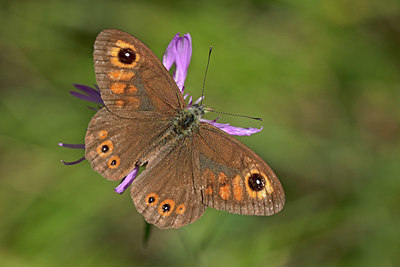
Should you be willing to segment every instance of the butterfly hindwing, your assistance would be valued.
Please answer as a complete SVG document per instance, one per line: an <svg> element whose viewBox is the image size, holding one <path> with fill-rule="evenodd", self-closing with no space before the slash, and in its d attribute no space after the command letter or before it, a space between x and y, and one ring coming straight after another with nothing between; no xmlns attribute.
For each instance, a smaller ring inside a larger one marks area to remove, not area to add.
<svg viewBox="0 0 400 267"><path fill-rule="evenodd" d="M190 139L186 139L175 146L169 146L165 147L160 151L156 159L149 161L146 168L132 184L131 191L131 195L137 210L142 213L147 222L156 225L159 229L172 228L179 228L185 225L193 222L200 218L205 211L206 207L202 202L201 197L201 191L194 186L194 178L193 153Z"/></svg>
<svg viewBox="0 0 400 267"><path fill-rule="evenodd" d="M109 180L120 180L134 169L141 155L147 151L157 140L168 127L170 121L170 117L160 117L150 119L146 117L132 119L121 118L109 112L107 108L104 107L95 114L89 124L85 139L85 157L90 162L93 169Z"/></svg>
<svg viewBox="0 0 400 267"><path fill-rule="evenodd" d="M202 193L203 203L210 207L217 209L226 211L237 214L252 215L271 215L277 213L283 208L285 200L284 192L281 184L272 169L255 153L236 139L219 129L207 123L201 123L199 133L196 137L195 144L198 150L198 154L197 163L199 167L199 185L202 185Z"/></svg>

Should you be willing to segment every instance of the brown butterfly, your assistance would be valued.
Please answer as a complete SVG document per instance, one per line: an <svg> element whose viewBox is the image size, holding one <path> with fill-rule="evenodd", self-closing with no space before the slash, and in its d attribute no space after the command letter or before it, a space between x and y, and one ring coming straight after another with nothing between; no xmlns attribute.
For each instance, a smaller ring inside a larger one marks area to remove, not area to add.
<svg viewBox="0 0 400 267"><path fill-rule="evenodd" d="M94 44L94 59L96 78L105 106L98 111L91 120L85 138L85 156L91 164L92 168L106 178L113 181L123 179L137 166L146 165L146 169L131 184L131 195L137 209L148 222L160 228L178 228L195 221L200 218L208 207L243 215L271 215L280 211L284 206L285 198L281 184L271 168L254 152L230 135L210 124L199 121L204 114L203 105L193 105L187 108L183 97L171 75L147 46L129 34L115 29L101 31Z"/></svg>

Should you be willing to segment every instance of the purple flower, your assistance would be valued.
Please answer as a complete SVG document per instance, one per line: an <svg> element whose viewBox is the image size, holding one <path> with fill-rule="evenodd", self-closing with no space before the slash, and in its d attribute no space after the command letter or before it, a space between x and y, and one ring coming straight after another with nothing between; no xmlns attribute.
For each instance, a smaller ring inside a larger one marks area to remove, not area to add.
<svg viewBox="0 0 400 267"><path fill-rule="evenodd" d="M170 70L173 65L175 65L175 69L173 73L173 78L181 92L183 94L185 89L184 84L187 74L192 53L192 41L189 32L180 37L178 32L171 41L168 46L163 57L163 63L167 70ZM83 100L98 104L98 108L90 108L98 111L104 104L99 89L96 84L94 88L84 85L78 84L74 84L75 88L82 92L71 91L70 94ZM216 122L219 117L213 120L201 119L202 122L208 123L226 132L231 135L238 135L240 136L253 134L262 130L262 126L260 129L254 128L244 128L232 126L228 124L218 123ZM136 166L122 181L119 186L115 187L115 192L121 194L126 190L136 177L139 171L139 166ZM85 144L74 144L58 143L59 146L75 149L85 149ZM68 165L73 165L82 162L85 158L84 156L78 160L71 162L62 161L63 164ZM190 96L187 106L188 107L192 106L193 102L192 96ZM194 102L197 104L205 97L201 97ZM190 94L185 94L183 99L186 99Z"/></svg>
<svg viewBox="0 0 400 267"><path fill-rule="evenodd" d="M175 70L173 74L173 77L181 92L183 95L184 89L184 84L187 74L192 53L192 43L190 34L186 33L183 37L179 37L179 33L177 33L171 41L168 46L164 54L163 59L163 63L167 70L171 70L170 69L174 63L175 65Z"/></svg>

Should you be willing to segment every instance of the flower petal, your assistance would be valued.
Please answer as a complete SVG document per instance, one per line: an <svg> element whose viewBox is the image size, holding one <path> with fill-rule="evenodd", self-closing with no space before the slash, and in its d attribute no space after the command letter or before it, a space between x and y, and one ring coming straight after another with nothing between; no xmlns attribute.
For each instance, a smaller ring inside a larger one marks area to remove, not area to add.
<svg viewBox="0 0 400 267"><path fill-rule="evenodd" d="M251 128L244 128L232 126L229 126L231 125L227 123L225 124L221 123L217 123L216 120L217 119L213 120L200 119L200 121L208 123L222 130L231 135L242 136L248 136L261 131L263 128L262 126L260 129L249 127Z"/></svg>
<svg viewBox="0 0 400 267"><path fill-rule="evenodd" d="M181 37L179 37L179 33L174 36L174 37L169 44L163 57L163 64L169 71L173 64L175 64L175 71L173 77L178 87L183 94L184 87L184 83L187 75L188 68L190 63L192 52L192 43L190 34L188 33Z"/></svg>
<svg viewBox="0 0 400 267"><path fill-rule="evenodd" d="M114 190L117 193L122 194L130 185L136 177L138 173L139 169L139 166L136 166L134 170L125 177L122 181Z"/></svg>
<svg viewBox="0 0 400 267"><path fill-rule="evenodd" d="M176 46L177 56L175 64L176 64L176 69L174 77L174 79L181 90L183 93L183 88L184 84L187 74L191 58L192 52L192 44L191 37L189 33L188 33L184 35L184 36L180 38L180 42L177 42Z"/></svg>
<svg viewBox="0 0 400 267"><path fill-rule="evenodd" d="M84 159L85 161L85 157L80 158L79 160L71 162L67 162L62 160L60 161L65 165L74 165L79 163L83 161Z"/></svg>
<svg viewBox="0 0 400 267"><path fill-rule="evenodd" d="M85 149L85 145L83 144L72 144L62 143L58 143L59 146L68 148L73 149Z"/></svg>
<svg viewBox="0 0 400 267"><path fill-rule="evenodd" d="M79 90L83 92L85 94L79 93L81 92L70 91L70 94L74 96L83 100L88 101L95 103L104 105L103 101L102 101L99 89L98 89L96 85L96 88L94 88L84 85L80 84L74 84L75 87Z"/></svg>
<svg viewBox="0 0 400 267"><path fill-rule="evenodd" d="M179 39L179 34L181 33L177 33L173 38L167 47L163 57L163 63L166 69L169 70L175 62L176 54L176 43Z"/></svg>

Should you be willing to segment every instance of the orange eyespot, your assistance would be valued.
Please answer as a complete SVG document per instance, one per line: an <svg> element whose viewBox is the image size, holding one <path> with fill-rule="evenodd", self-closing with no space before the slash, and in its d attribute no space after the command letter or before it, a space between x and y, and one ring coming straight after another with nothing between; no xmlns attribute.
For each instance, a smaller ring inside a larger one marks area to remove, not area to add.
<svg viewBox="0 0 400 267"><path fill-rule="evenodd" d="M270 194L273 192L273 188L269 180L265 174L255 169L253 169L246 175L245 180L245 184L247 192L251 198L256 198L261 199L265 197L266 197L267 193Z"/></svg>
<svg viewBox="0 0 400 267"><path fill-rule="evenodd" d="M185 211L186 210L186 206L183 204L181 204L177 206L176 211L177 214L183 214Z"/></svg>
<svg viewBox="0 0 400 267"><path fill-rule="evenodd" d="M159 214L163 216L169 216L172 212L173 211L175 206L175 202L174 201L170 199L167 199L165 200L159 204L158 211Z"/></svg>
<svg viewBox="0 0 400 267"><path fill-rule="evenodd" d="M109 140L102 142L97 148L97 152L100 157L106 157L112 153L114 147L112 142Z"/></svg>
<svg viewBox="0 0 400 267"><path fill-rule="evenodd" d="M149 206L154 206L158 203L159 197L156 193L149 193L145 198L146 204Z"/></svg>
<svg viewBox="0 0 400 267"><path fill-rule="evenodd" d="M114 156L110 158L108 162L108 167L112 169L114 169L118 167L120 163L120 158L118 156Z"/></svg>
<svg viewBox="0 0 400 267"><path fill-rule="evenodd" d="M138 54L136 49L132 44L125 42L121 40L118 40L115 44L116 46L111 49L110 53L112 57L111 58L111 63L115 66L122 68L134 68L137 64L137 63L140 59L140 55Z"/></svg>
<svg viewBox="0 0 400 267"><path fill-rule="evenodd" d="M107 137L108 133L106 130L101 130L99 133L99 138L101 139L105 139Z"/></svg>

